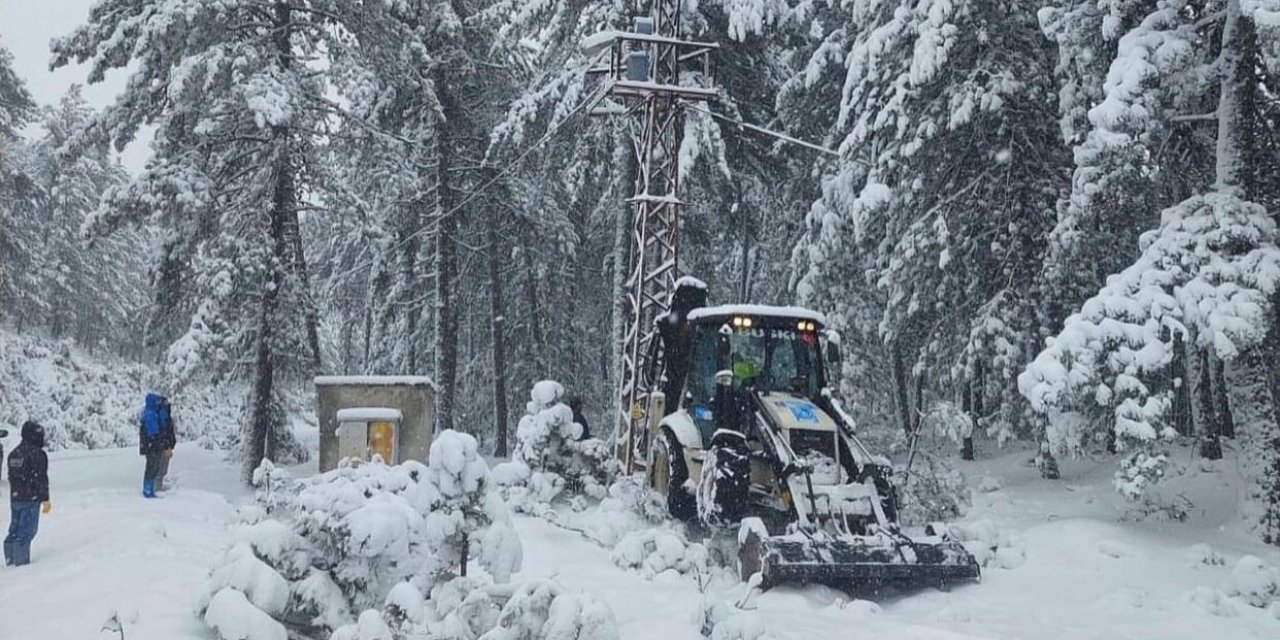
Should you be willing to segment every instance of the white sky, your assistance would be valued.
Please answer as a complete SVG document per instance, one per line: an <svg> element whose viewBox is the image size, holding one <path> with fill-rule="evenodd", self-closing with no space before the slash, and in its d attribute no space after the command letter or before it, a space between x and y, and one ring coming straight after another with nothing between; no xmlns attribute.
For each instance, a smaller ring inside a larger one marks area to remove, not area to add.
<svg viewBox="0 0 1280 640"><path fill-rule="evenodd" d="M87 85L88 66L69 66L50 73L49 66L52 56L49 50L49 43L52 38L68 34L84 21L96 0L0 0L0 41L13 54L15 71L26 83L29 90L39 104L55 104L72 84L84 84L84 96L96 109L110 104L125 84L126 75L119 72L110 74L99 84ZM147 143L152 133L148 130L139 133L139 140L126 149L122 156L123 163L130 172L136 173L142 169L149 152ZM33 136L37 130L31 126L26 133Z"/></svg>

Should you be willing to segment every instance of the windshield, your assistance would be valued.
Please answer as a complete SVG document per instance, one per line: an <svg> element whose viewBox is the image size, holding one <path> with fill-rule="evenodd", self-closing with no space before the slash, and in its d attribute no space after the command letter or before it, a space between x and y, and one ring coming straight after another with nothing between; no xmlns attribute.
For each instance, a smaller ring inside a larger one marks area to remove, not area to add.
<svg viewBox="0 0 1280 640"><path fill-rule="evenodd" d="M724 357L717 348L720 337L716 327L705 325L700 327L694 348L688 389L696 403L709 401L715 394L715 372L727 369L733 373L733 387L754 386L758 391L788 393L811 398L816 396L819 388L819 363L818 340L816 334L780 328L758 328L739 329L730 334L728 360L722 361Z"/></svg>
<svg viewBox="0 0 1280 640"><path fill-rule="evenodd" d="M734 332L730 338L732 365L735 386L753 385L760 391L786 392L806 397L816 396L818 386L818 356L816 335L810 332L799 332L787 329L754 328Z"/></svg>

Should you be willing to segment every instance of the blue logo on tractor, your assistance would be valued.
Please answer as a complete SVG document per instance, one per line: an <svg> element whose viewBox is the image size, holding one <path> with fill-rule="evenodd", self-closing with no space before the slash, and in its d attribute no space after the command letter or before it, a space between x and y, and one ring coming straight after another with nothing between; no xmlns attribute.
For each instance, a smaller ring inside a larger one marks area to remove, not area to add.
<svg viewBox="0 0 1280 640"><path fill-rule="evenodd" d="M798 422L819 423L820 421L811 403L796 401L779 401L778 403L790 411L794 419Z"/></svg>

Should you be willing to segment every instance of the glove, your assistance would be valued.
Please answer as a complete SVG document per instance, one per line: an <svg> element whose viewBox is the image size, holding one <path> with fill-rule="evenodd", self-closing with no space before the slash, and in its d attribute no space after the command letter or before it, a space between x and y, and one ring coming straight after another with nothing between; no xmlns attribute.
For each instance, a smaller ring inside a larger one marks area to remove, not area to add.
<svg viewBox="0 0 1280 640"><path fill-rule="evenodd" d="M50 514L52 507L51 501L47 500L42 503L42 507L41 509L43 514Z"/></svg>
<svg viewBox="0 0 1280 640"><path fill-rule="evenodd" d="M173 455L173 449L167 449L165 450L164 450L163 454L166 459L171 459Z"/></svg>

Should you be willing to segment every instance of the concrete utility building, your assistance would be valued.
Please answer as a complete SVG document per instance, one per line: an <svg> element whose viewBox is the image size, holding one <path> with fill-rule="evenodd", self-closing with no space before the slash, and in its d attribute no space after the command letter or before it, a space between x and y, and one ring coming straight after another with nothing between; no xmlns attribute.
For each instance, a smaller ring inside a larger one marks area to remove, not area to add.
<svg viewBox="0 0 1280 640"><path fill-rule="evenodd" d="M377 454L388 464L396 464L410 459L426 463L433 432L433 416L434 384L429 377L418 376L321 376L314 379L317 394L320 446L319 468L321 472L334 469L344 457L368 462Z"/></svg>

